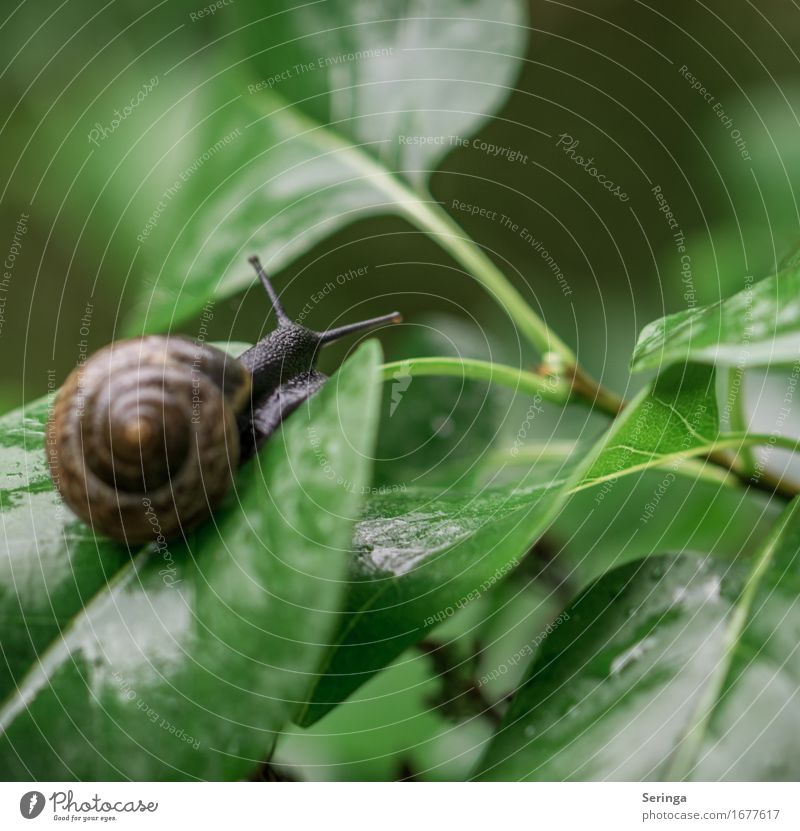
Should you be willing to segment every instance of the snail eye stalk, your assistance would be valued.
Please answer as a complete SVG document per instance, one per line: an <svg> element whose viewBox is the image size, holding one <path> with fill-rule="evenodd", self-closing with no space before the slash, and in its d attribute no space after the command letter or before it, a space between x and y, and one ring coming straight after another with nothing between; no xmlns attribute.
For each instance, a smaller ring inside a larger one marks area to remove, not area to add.
<svg viewBox="0 0 800 831"><path fill-rule="evenodd" d="M398 312L394 312L385 315L331 329L321 333L319 337L322 345L330 343L350 334L374 328L389 323L398 323L402 321L402 315Z"/></svg>
<svg viewBox="0 0 800 831"><path fill-rule="evenodd" d="M326 345L350 334L367 330L389 323L398 323L402 321L402 315L398 312L393 312L389 314L346 325L315 334L319 345ZM249 261L253 266L270 300L279 322L280 326L294 325L292 321L285 311L270 281L263 268L258 256L254 255L249 257Z"/></svg>
<svg viewBox="0 0 800 831"><path fill-rule="evenodd" d="M270 299L273 308L279 321L280 325L291 325L292 321L286 313L272 285L261 264L259 257L254 255L249 257L249 261L254 268L264 288Z"/></svg>

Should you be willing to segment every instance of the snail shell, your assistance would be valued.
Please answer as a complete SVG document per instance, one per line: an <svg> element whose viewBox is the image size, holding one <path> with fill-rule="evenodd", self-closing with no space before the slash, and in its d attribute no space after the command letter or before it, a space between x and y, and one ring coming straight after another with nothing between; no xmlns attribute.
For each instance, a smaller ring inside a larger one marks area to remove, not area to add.
<svg viewBox="0 0 800 831"><path fill-rule="evenodd" d="M212 347L179 337L152 336L116 342L102 349L70 374L56 399L47 428L48 461L54 483L67 505L97 532L131 543L152 541L161 533L167 539L194 528L209 515L230 487L239 459L239 433L235 418L250 400L251 375L239 361Z"/></svg>

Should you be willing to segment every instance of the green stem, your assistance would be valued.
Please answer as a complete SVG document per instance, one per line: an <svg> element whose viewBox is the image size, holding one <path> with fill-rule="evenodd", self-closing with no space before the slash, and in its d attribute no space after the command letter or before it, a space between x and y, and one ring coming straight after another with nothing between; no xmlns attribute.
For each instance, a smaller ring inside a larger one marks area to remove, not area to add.
<svg viewBox="0 0 800 831"><path fill-rule="evenodd" d="M522 391L558 404L566 404L570 397L570 386L565 380L557 376L545 377L509 366L480 360L439 357L425 357L408 359L385 364L381 367L384 380L391 380L405 377L436 376L449 376L501 385L516 391Z"/></svg>
<svg viewBox="0 0 800 831"><path fill-rule="evenodd" d="M604 387L585 372L581 366L575 364L572 374L572 397L581 400L591 408L599 410L612 418L616 418L626 406L626 402L612 391Z"/></svg>
<svg viewBox="0 0 800 831"><path fill-rule="evenodd" d="M431 235L469 273L489 291L514 321L521 331L545 359L555 354L565 368L575 367L577 360L575 354L545 323L487 255L441 207L430 197L427 201L406 199L401 204L404 214L410 222Z"/></svg>
<svg viewBox="0 0 800 831"><path fill-rule="evenodd" d="M361 147L350 144L328 127L308 117L276 93L263 91L256 100L264 107L266 116L283 120L296 137L304 136L326 152L333 153L353 170L359 178L368 180L376 189L386 195L396 210L415 226L427 233L496 298L526 337L546 359L555 354L566 368L575 367L576 359L574 353L542 320L486 254L427 192L421 193L413 189L398 175L382 165Z"/></svg>

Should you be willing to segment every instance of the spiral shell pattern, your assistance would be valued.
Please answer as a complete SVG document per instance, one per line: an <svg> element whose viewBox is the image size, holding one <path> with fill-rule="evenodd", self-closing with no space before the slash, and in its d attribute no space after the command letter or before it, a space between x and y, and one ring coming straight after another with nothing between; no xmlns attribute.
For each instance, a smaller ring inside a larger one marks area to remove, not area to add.
<svg viewBox="0 0 800 831"><path fill-rule="evenodd" d="M47 454L53 481L67 505L97 532L132 544L152 541L160 531L167 539L189 531L209 516L230 487L239 459L239 435L235 418L249 400L251 376L239 361L212 347L179 337L152 336L115 342L102 349L70 374L57 396L47 428Z"/></svg>

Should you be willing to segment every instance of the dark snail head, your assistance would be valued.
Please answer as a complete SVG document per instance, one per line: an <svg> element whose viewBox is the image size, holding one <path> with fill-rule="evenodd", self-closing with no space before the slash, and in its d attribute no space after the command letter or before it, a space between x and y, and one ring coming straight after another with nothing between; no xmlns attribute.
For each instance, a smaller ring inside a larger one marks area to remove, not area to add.
<svg viewBox="0 0 800 831"><path fill-rule="evenodd" d="M317 332L291 320L285 311L257 257L250 257L252 263L270 299L278 321L277 328L238 358L252 375L252 397L250 407L241 413L239 417L242 458L247 459L255 453L280 425L284 418L317 391L326 382L326 377L316 369L317 357L322 347L349 334L367 330L386 323L400 322L401 318L398 312L321 332Z"/></svg>
<svg viewBox="0 0 800 831"><path fill-rule="evenodd" d="M115 342L99 351L71 373L57 396L47 429L48 460L53 481L69 507L98 532L131 543L151 541L161 532L167 538L188 530L207 517L229 488L239 457L239 435L235 417L249 402L251 377L240 363L214 348L179 337L152 336Z"/></svg>
<svg viewBox="0 0 800 831"><path fill-rule="evenodd" d="M240 356L240 360L249 370L253 376L253 398L255 403L263 393L270 393L281 384L299 377L315 368L320 349L324 346L350 334L367 330L388 323L401 322L401 314L396 312L321 332L317 332L291 320L285 311L264 270L258 257L254 256L248 259L254 267L270 300L279 325L268 335Z"/></svg>

